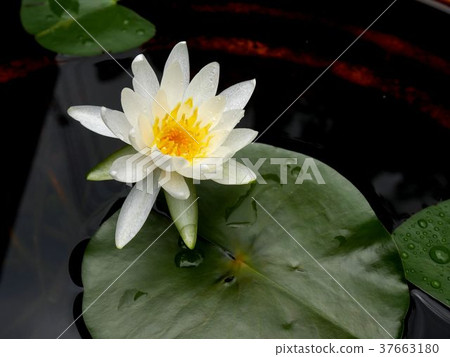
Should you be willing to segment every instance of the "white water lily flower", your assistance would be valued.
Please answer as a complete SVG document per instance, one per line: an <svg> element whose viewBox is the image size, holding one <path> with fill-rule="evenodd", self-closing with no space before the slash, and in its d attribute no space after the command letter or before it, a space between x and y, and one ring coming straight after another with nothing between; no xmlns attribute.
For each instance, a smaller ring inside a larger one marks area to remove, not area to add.
<svg viewBox="0 0 450 357"><path fill-rule="evenodd" d="M185 42L180 42L172 50L166 62L162 79L160 84L155 73L143 55L136 56L132 64L134 90L127 88L123 89L121 99L123 112L95 106L77 106L69 108L68 114L87 128L97 133L119 139L132 146L136 151L136 155L125 155L116 159L111 166L110 173L115 180L130 183L136 183L126 199L119 216L116 229L116 244L118 248L124 247L138 232L148 217L161 186L173 199L192 201L193 186L186 179L207 179L201 168L207 164L209 158L217 158L216 164L223 165L223 177L214 180L223 184L245 184L256 179L256 175L247 167L239 163L232 170L228 168L229 159L238 151L253 141L258 132L248 129L233 129L244 115L244 108L251 96L255 87L255 80L245 81L232 86L216 95L219 78L219 64L215 62L206 65L190 82L188 50ZM197 228L181 233L185 241L195 242ZM145 162L146 164L133 164L133 162Z"/></svg>

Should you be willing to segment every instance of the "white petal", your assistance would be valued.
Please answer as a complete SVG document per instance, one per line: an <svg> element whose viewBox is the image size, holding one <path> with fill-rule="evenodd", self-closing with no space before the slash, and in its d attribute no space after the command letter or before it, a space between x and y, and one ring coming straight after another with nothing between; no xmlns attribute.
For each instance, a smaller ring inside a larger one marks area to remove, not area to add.
<svg viewBox="0 0 450 357"><path fill-rule="evenodd" d="M185 200L189 198L190 194L189 188L183 176L175 172L162 171L159 179L159 183L162 188L173 197L180 200Z"/></svg>
<svg viewBox="0 0 450 357"><path fill-rule="evenodd" d="M159 88L159 82L156 75L154 71L143 54L140 54L133 60L132 65L132 71L134 75L133 82L133 87L136 93L140 94L140 95L149 100L153 98L156 94Z"/></svg>
<svg viewBox="0 0 450 357"><path fill-rule="evenodd" d="M143 144L147 147L151 147L153 143L154 138L152 125L151 121L147 118L143 116L140 116L138 120L138 126L141 139Z"/></svg>
<svg viewBox="0 0 450 357"><path fill-rule="evenodd" d="M180 66L182 74L182 78L184 89L186 89L190 79L189 57L186 42L183 41L174 46L174 47L169 55L165 65L164 72L167 70L170 65L174 62L178 62Z"/></svg>
<svg viewBox="0 0 450 357"><path fill-rule="evenodd" d="M245 113L246 112L242 109L233 109L235 110L230 110L223 113L218 123L214 126L212 126L213 131L214 130L229 130L231 131L240 121L243 117Z"/></svg>
<svg viewBox="0 0 450 357"><path fill-rule="evenodd" d="M136 151L142 152L146 150L147 146L144 141L141 135L140 131L133 128L130 132L128 138L130 142L130 143Z"/></svg>
<svg viewBox="0 0 450 357"><path fill-rule="evenodd" d="M257 176L253 171L246 166L240 163L233 159L227 161L223 166L223 176L221 179L217 179L213 178L213 181L217 182L221 184L230 185L240 185L249 183L255 180Z"/></svg>
<svg viewBox="0 0 450 357"><path fill-rule="evenodd" d="M224 162L228 159L233 156L235 152L228 148L223 146L222 146L220 147L219 147L208 155L208 157L215 158L220 158L224 159Z"/></svg>
<svg viewBox="0 0 450 357"><path fill-rule="evenodd" d="M137 234L144 224L153 206L158 194L160 188L159 188L156 175L151 174L142 181L135 185L127 197L123 205L118 218L115 235L115 240L117 248L121 249Z"/></svg>
<svg viewBox="0 0 450 357"><path fill-rule="evenodd" d="M212 175L216 175L220 174L221 168L226 161L221 157L217 157L210 155L206 158L194 159L192 165L190 165L177 169L177 172L184 177L193 178L197 180L201 180L210 179Z"/></svg>
<svg viewBox="0 0 450 357"><path fill-rule="evenodd" d="M183 74L181 70L180 64L177 62L173 62L164 72L163 77L161 83L161 89L166 93L167 99L168 104L170 109L174 108L182 99L185 89L185 85L183 81Z"/></svg>
<svg viewBox="0 0 450 357"><path fill-rule="evenodd" d="M101 109L101 115L104 122L109 129L114 133L116 137L130 145L128 137L129 133L132 128L125 115L125 114L119 111L113 110L103 107Z"/></svg>
<svg viewBox="0 0 450 357"><path fill-rule="evenodd" d="M190 83L186 90L184 97L184 101L192 97L195 106L199 106L208 99L216 95L218 85L220 68L218 62L212 62L201 69L198 73L193 79Z"/></svg>
<svg viewBox="0 0 450 357"><path fill-rule="evenodd" d="M68 109L68 114L74 119L80 122L86 128L99 134L104 136L117 138L105 124L102 119L101 114L101 107L93 106L73 106Z"/></svg>
<svg viewBox="0 0 450 357"><path fill-rule="evenodd" d="M167 115L166 114L170 113L170 108L168 104L167 97L165 91L160 89L157 93L152 104L152 106L153 118L157 118L161 119L165 117Z"/></svg>
<svg viewBox="0 0 450 357"><path fill-rule="evenodd" d="M234 109L243 109L249 100L254 90L256 84L256 80L252 79L254 80L250 80L238 83L224 90L220 95L226 97L226 105L225 109L226 111Z"/></svg>
<svg viewBox="0 0 450 357"><path fill-rule="evenodd" d="M201 124L204 125L211 123L213 125L219 121L222 115L225 105L225 98L220 96L216 96L211 98L206 101L199 107L198 112L198 119Z"/></svg>
<svg viewBox="0 0 450 357"><path fill-rule="evenodd" d="M165 171L178 171L178 169L188 166L189 162L185 159L181 157L166 155L162 153L155 147L150 155L151 158L156 166L160 168Z"/></svg>
<svg viewBox="0 0 450 357"><path fill-rule="evenodd" d="M256 138L258 132L250 129L243 129L239 128L237 129L233 129L230 133L226 140L222 143L223 146L228 148L233 151L233 154L249 144Z"/></svg>
<svg viewBox="0 0 450 357"><path fill-rule="evenodd" d="M151 111L151 101L150 101L128 88L123 88L121 95L121 101L123 110L128 120L133 127L137 127L138 118L143 115L149 118L152 116Z"/></svg>
<svg viewBox="0 0 450 357"><path fill-rule="evenodd" d="M116 180L122 182L128 183L132 183L140 181L143 179L156 168L156 167L149 156L143 155L139 153L123 156L115 160L111 166L110 171L110 175Z"/></svg>
<svg viewBox="0 0 450 357"><path fill-rule="evenodd" d="M224 144L230 134L230 130L219 130L211 132L212 137L211 138L208 145L208 153L211 153Z"/></svg>

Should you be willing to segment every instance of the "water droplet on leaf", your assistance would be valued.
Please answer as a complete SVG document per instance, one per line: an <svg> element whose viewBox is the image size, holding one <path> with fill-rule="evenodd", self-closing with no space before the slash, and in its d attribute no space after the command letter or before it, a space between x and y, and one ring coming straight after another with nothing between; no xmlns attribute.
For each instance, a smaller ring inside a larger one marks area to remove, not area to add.
<svg viewBox="0 0 450 357"><path fill-rule="evenodd" d="M428 223L423 219L419 219L418 221L418 225L422 228L426 228L428 225Z"/></svg>
<svg viewBox="0 0 450 357"><path fill-rule="evenodd" d="M177 267L182 268L191 268L199 266L203 261L203 256L200 251L184 250L180 252L175 256L175 263Z"/></svg>
<svg viewBox="0 0 450 357"><path fill-rule="evenodd" d="M439 282L440 281L434 280L431 282L431 286L434 288L439 289L441 287L441 283Z"/></svg>
<svg viewBox="0 0 450 357"><path fill-rule="evenodd" d="M84 39L82 42L83 45L87 47L91 47L94 43L93 40L89 39Z"/></svg>
<svg viewBox="0 0 450 357"><path fill-rule="evenodd" d="M435 246L430 249L429 254L432 260L437 263L440 264L447 264L450 260L450 252L446 247L442 246Z"/></svg>

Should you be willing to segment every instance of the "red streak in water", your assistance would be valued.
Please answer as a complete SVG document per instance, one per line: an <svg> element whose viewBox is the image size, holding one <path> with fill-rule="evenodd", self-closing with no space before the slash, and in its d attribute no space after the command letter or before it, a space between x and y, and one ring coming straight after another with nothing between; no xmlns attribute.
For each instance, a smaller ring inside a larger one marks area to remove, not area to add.
<svg viewBox="0 0 450 357"><path fill-rule="evenodd" d="M43 57L39 59L32 59L28 58L17 60L12 61L8 64L0 64L0 83L5 83L11 80L18 78L22 78L28 75L29 73L55 63L53 59L49 59L48 57Z"/></svg>
<svg viewBox="0 0 450 357"><path fill-rule="evenodd" d="M405 101L409 104L414 106L424 113L435 119L445 127L450 128L450 110L442 106L433 103L429 95L425 92L411 86L403 87L400 84L398 79L386 78L380 77L367 67L360 65L353 65L347 62L338 61L331 67L330 71L338 77L349 82L365 87L377 89L396 99ZM257 56L285 60L298 64L316 68L324 68L332 61L327 61L312 54L302 53L297 53L289 49L282 47L272 47L262 42L239 38L229 38L219 37L207 38L203 36L189 39L189 43L190 47L206 50L211 50L222 51L236 55L247 56Z"/></svg>
<svg viewBox="0 0 450 357"><path fill-rule="evenodd" d="M275 8L266 7L261 5L240 3L236 2L223 5L192 5L192 9L199 12L207 12L211 13L222 12L241 14L252 14L266 15L291 20L299 20L307 22L314 22L332 28L337 28L350 33L356 37L362 33L365 29L354 26L342 26L324 18L319 18L309 14L292 11L287 11ZM434 69L450 75L450 63L440 57L428 52L401 39L393 35L378 32L373 30L368 30L360 40L372 43L387 52L399 56L404 56L426 65ZM445 0L449 5L450 0Z"/></svg>

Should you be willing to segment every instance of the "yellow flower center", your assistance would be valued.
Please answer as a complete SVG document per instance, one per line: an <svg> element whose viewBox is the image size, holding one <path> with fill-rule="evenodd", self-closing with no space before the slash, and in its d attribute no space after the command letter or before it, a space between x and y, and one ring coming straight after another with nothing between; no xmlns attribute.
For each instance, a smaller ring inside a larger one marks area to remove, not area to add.
<svg viewBox="0 0 450 357"><path fill-rule="evenodd" d="M198 108L193 108L193 102L191 97L182 104L179 102L171 112L166 114L162 119L156 117L153 125L154 141L153 143L163 154L182 157L191 162L195 158L204 157L207 153L206 149L211 138L209 132L210 124L206 125L202 125L198 120Z"/></svg>

